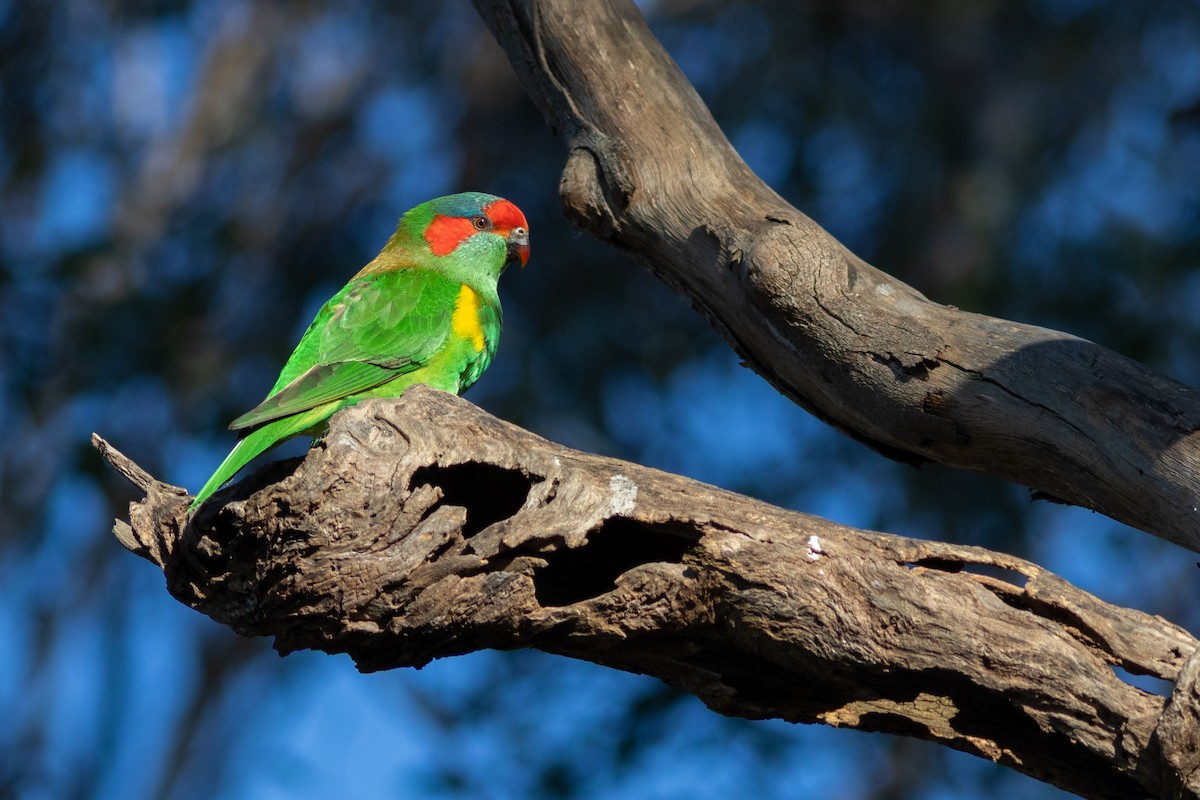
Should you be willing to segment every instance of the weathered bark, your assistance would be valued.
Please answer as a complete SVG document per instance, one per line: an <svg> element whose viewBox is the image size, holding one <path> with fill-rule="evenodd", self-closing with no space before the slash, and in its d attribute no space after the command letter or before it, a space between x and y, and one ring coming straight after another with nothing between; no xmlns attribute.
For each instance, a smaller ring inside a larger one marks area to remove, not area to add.
<svg viewBox="0 0 1200 800"><path fill-rule="evenodd" d="M1197 640L1161 618L1110 606L1030 563L990 551L856 530L641 466L570 450L489 416L462 399L417 386L397 401L371 401L335 416L329 436L301 464L275 464L216 496L188 521L186 492L155 481L97 438L108 459L148 494L115 529L123 544L161 566L176 598L247 635L272 635L281 653L303 648L348 653L364 671L404 666L485 648L531 647L657 677L692 692L721 714L811 722L915 736L983 756L1090 798L1200 797ZM1118 678L1113 666L1178 683L1170 699L1143 692Z"/></svg>
<svg viewBox="0 0 1200 800"><path fill-rule="evenodd" d="M508 55L519 77L554 129L565 137L569 156L559 189L568 215L582 228L638 258L711 321L749 365L791 399L832 424L897 459L935 461L1020 482L1045 495L1092 509L1197 551L1200 544L1200 393L1094 344L1067 334L979 315L932 302L912 288L866 264L759 180L733 150L697 94L650 32L631 0L594 0L583 14L576 0L473 0Z"/></svg>

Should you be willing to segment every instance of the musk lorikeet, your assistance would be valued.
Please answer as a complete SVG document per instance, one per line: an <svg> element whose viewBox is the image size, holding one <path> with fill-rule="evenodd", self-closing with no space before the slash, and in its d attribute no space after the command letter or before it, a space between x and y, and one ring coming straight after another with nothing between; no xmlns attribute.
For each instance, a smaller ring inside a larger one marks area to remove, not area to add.
<svg viewBox="0 0 1200 800"><path fill-rule="evenodd" d="M320 309L282 370L273 388L258 406L234 420L229 428L242 431L241 439L193 499L191 509L199 505L256 456L287 439L304 434L323 435L331 414L364 398L397 396L410 385L420 383L459 394L477 380L495 354L501 326L501 308L497 292L498 278L510 263L526 264L529 251L528 222L513 203L492 195L470 192L432 199L406 212L382 251Z"/></svg>

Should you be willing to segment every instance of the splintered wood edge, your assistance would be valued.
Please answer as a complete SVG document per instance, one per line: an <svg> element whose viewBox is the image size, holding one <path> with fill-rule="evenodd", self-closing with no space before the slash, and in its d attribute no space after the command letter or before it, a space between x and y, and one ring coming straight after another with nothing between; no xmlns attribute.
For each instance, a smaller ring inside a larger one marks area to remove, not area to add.
<svg viewBox="0 0 1200 800"><path fill-rule="evenodd" d="M169 510L167 506L174 505L190 496L186 490L158 480L98 434L92 433L91 443L109 465L145 494L145 499L130 504L130 520L116 519L111 531L123 547L161 567L163 566L164 541L146 541L145 536L152 535L162 539L162 525L151 526L153 533L138 523L138 516L147 512L154 513L156 517L176 515L176 511Z"/></svg>
<svg viewBox="0 0 1200 800"><path fill-rule="evenodd" d="M91 442L105 461L129 481L144 492L148 494L155 489L173 494L187 496L188 492L184 489L160 481L155 478L98 434L93 432L91 436Z"/></svg>

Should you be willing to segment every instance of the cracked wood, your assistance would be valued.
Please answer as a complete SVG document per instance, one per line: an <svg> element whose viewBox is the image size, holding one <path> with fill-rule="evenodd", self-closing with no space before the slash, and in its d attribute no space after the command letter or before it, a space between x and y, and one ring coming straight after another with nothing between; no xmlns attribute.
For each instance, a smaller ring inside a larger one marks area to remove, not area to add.
<svg viewBox="0 0 1200 800"><path fill-rule="evenodd" d="M487 648L534 648L653 676L692 692L719 713L754 718L771 717L915 736L988 758L1089 798L1200 797L1196 688L1200 649L1192 636L1161 618L1110 606L1030 563L986 550L856 530L633 464L571 450L489 416L462 399L416 386L397 401L367 401L334 417L328 437L302 460L272 464L215 496L189 520L186 492L155 481L97 437L108 459L148 494L115 531L124 545L163 567L169 589L179 600L248 635L269 635L283 654L303 647L350 655L362 670L421 665L432 659ZM1170 699L1147 693L1118 678L1113 666L1176 683Z"/></svg>

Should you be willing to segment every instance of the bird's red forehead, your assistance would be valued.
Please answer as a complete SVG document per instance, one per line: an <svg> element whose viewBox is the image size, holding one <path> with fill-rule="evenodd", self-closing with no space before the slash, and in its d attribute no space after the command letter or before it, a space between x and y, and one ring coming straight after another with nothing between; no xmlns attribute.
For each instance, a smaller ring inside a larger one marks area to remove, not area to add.
<svg viewBox="0 0 1200 800"><path fill-rule="evenodd" d="M509 230L516 227L528 228L528 223L524 215L513 203L504 199L498 199L486 206L484 210L497 229L504 230Z"/></svg>

